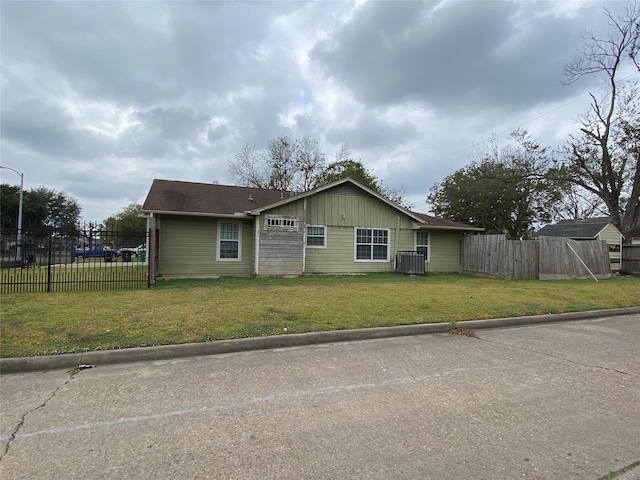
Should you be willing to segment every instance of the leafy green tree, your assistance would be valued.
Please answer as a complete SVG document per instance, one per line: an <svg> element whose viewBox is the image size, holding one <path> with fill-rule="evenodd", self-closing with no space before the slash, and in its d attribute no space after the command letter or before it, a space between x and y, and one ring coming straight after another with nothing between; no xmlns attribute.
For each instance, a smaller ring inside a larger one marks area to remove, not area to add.
<svg viewBox="0 0 640 480"><path fill-rule="evenodd" d="M14 186L4 183L0 185L0 227L4 230L13 230L17 228L17 219L19 208L19 194L20 190L19 186Z"/></svg>
<svg viewBox="0 0 640 480"><path fill-rule="evenodd" d="M60 234L67 235L75 235L81 211L78 201L64 193L43 186L23 191L23 231L42 234L52 230ZM19 187L4 184L0 187L2 204L1 206L2 228L16 228L17 224Z"/></svg>
<svg viewBox="0 0 640 480"><path fill-rule="evenodd" d="M109 217L97 228L102 243L116 248L127 247L135 247L146 242L146 219L140 216L142 206L137 203L132 203L116 214Z"/></svg>
<svg viewBox="0 0 640 480"><path fill-rule="evenodd" d="M143 231L146 229L146 219L141 216L141 205L137 203L132 203L116 214L109 217L102 224L101 229L108 230L128 231L132 232Z"/></svg>
<svg viewBox="0 0 640 480"><path fill-rule="evenodd" d="M318 179L316 186L325 185L349 177L363 185L374 191L379 192L380 186L378 180L369 170L365 168L361 161L357 161L350 159L345 159L334 162L329 165Z"/></svg>
<svg viewBox="0 0 640 480"><path fill-rule="evenodd" d="M546 178L550 163L545 150L530 138L526 131L516 131L511 136L515 143L499 149L494 139L490 143L488 149L480 154L474 162L448 176L440 183L434 185L427 199L435 214L457 221L484 228L487 233L503 233L514 239L528 238L532 234L534 224L538 222L549 222L553 217L561 197L560 189Z"/></svg>

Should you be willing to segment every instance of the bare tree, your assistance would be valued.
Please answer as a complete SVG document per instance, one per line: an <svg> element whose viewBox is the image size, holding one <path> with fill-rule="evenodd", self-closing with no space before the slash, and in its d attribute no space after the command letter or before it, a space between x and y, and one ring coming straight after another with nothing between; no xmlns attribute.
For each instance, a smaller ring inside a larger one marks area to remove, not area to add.
<svg viewBox="0 0 640 480"><path fill-rule="evenodd" d="M301 191L306 191L316 187L318 179L322 174L326 167L325 156L321 149L317 139L306 134L301 140L296 142L295 157L295 161L297 173L295 184L295 189Z"/></svg>
<svg viewBox="0 0 640 480"><path fill-rule="evenodd" d="M250 187L265 188L269 188L269 172L265 162L264 155L256 150L255 147L247 143L243 146L241 151L234 156L235 160L231 162L229 168L230 172L238 181L241 185Z"/></svg>
<svg viewBox="0 0 640 480"><path fill-rule="evenodd" d="M636 60L639 44L638 35L640 12L635 2L629 2L623 15L616 18L607 8L603 9L610 28L609 36L601 39L592 33L585 35L582 48L577 58L565 67L565 84L571 84L588 75L599 75L604 77L608 86L608 93L602 99L590 92L591 102L590 110L580 121L580 135L572 138L565 147L565 163L559 171L564 179L599 197L603 202L614 224L626 235L640 223L640 164L637 153L638 149L637 141L640 124L638 113L638 92L634 85L636 81L626 82L620 78L624 64L631 59L640 73Z"/></svg>
<svg viewBox="0 0 640 480"><path fill-rule="evenodd" d="M282 136L275 139L270 140L267 149L267 159L270 169L268 184L268 189L283 190L295 190L294 179L296 172L296 144L287 136Z"/></svg>

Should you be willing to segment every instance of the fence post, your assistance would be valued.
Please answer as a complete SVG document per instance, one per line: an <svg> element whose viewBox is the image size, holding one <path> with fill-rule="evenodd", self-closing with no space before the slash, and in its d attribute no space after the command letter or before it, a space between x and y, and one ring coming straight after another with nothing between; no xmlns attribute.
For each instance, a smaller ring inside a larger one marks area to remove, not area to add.
<svg viewBox="0 0 640 480"><path fill-rule="evenodd" d="M51 269L52 265L52 252L53 236L52 232L49 232L48 239L48 243L47 266L47 292L50 293L51 291L52 279L51 275L52 275Z"/></svg>
<svg viewBox="0 0 640 480"><path fill-rule="evenodd" d="M157 247L156 243L155 232L155 219L152 218L151 224L151 228L148 228L148 241L147 264L148 268L147 277L148 288L152 287L155 282L155 252Z"/></svg>

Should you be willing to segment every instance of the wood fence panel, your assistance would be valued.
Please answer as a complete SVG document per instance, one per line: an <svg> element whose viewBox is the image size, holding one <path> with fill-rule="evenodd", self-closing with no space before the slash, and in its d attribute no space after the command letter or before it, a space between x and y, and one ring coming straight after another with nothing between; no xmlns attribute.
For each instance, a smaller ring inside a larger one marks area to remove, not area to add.
<svg viewBox="0 0 640 480"><path fill-rule="evenodd" d="M463 238L462 254L461 271L471 273L493 276L500 276L501 272L501 268L499 258L502 250L501 246L505 239L504 235L468 235Z"/></svg>
<svg viewBox="0 0 640 480"><path fill-rule="evenodd" d="M538 241L540 242L540 264L539 279L589 278L593 275L597 278L610 278L611 274L608 251L608 247L605 241L594 240L578 241L560 237L549 237L541 236Z"/></svg>
<svg viewBox="0 0 640 480"><path fill-rule="evenodd" d="M463 238L461 261L461 272L471 273L513 279L537 279L590 278L592 273L596 278L609 278L611 275L607 243L603 241L578 241L555 237L541 237L537 240L507 240L504 235L468 235Z"/></svg>
<svg viewBox="0 0 640 480"><path fill-rule="evenodd" d="M640 274L640 245L622 245L622 261L621 272L629 274Z"/></svg>
<svg viewBox="0 0 640 480"><path fill-rule="evenodd" d="M538 242L533 240L521 241L513 241L505 240L505 254L503 257L503 277L514 279L538 279Z"/></svg>

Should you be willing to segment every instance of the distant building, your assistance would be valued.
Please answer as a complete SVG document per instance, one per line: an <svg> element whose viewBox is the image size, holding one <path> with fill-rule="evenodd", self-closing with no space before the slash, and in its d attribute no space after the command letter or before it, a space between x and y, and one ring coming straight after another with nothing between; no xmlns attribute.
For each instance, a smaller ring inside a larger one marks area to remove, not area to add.
<svg viewBox="0 0 640 480"><path fill-rule="evenodd" d="M535 233L533 237L545 236L569 238L575 240L602 240L606 241L609 248L609 255L612 272L619 272L621 267L623 236L621 232L614 226L610 218L605 217L601 218L572 220L564 220L552 225L547 225Z"/></svg>

